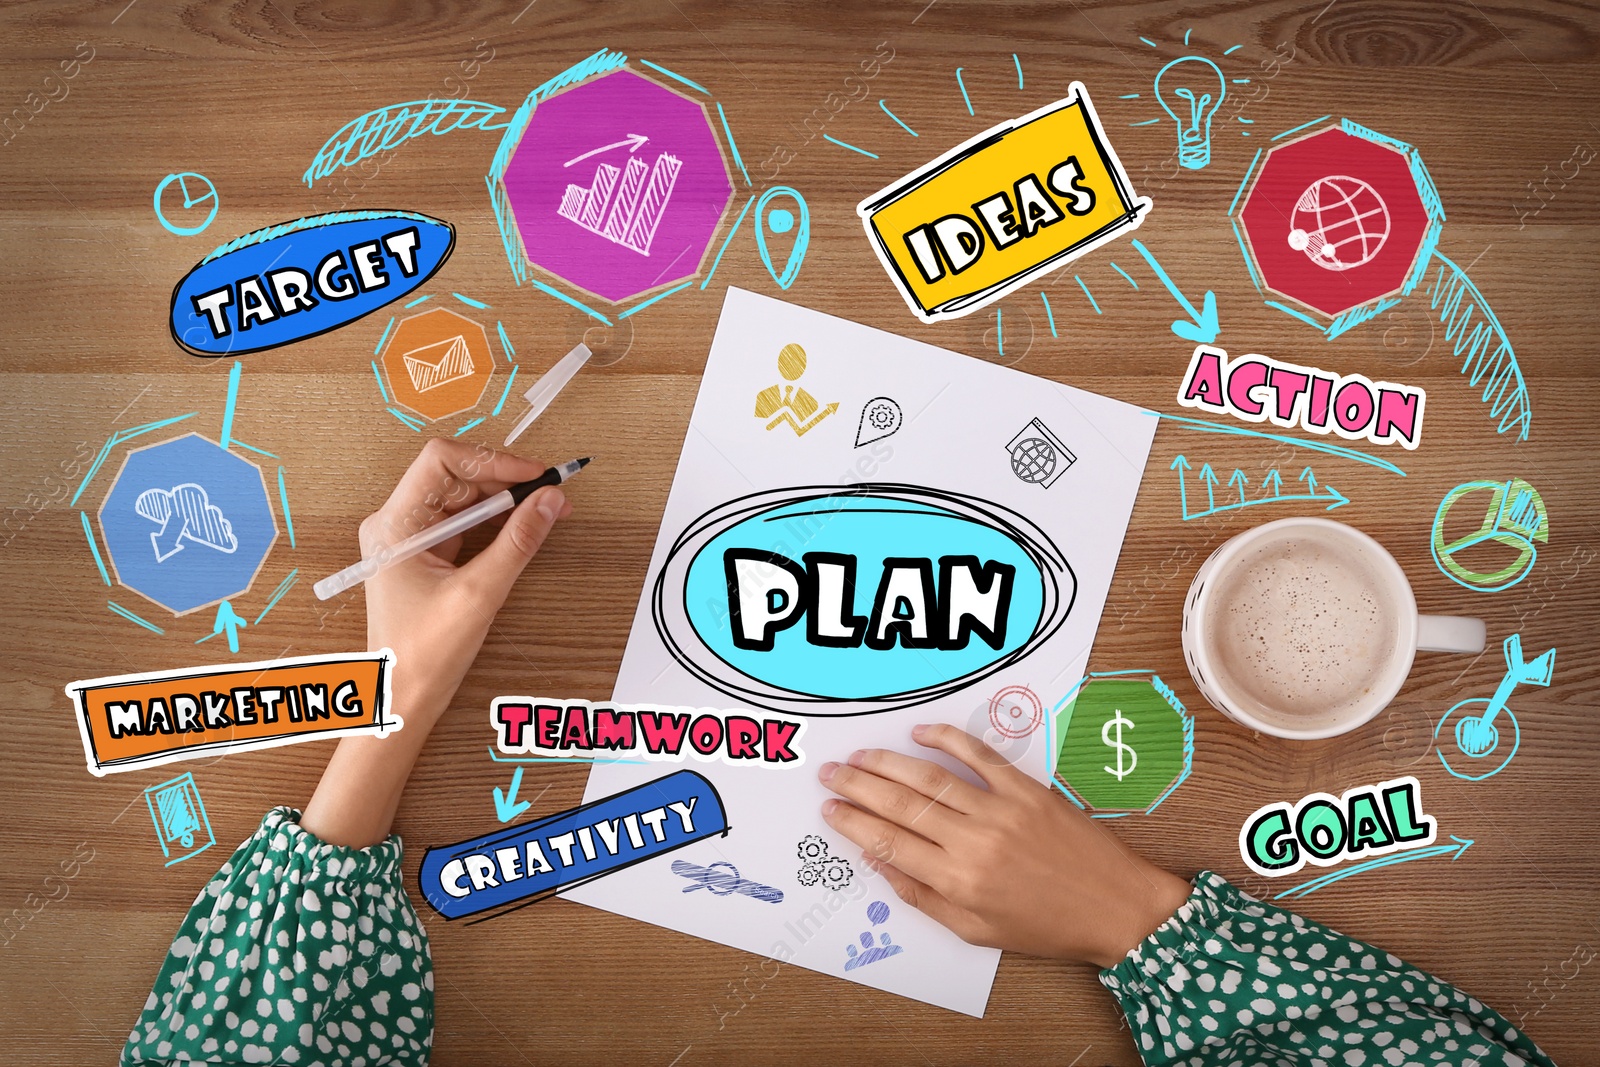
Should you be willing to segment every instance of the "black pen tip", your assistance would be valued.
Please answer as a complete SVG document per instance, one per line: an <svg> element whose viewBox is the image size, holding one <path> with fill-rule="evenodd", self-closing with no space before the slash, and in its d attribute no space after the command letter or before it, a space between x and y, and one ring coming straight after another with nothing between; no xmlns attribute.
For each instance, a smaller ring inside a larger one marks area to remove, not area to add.
<svg viewBox="0 0 1600 1067"><path fill-rule="evenodd" d="M589 464L594 457L585 457L577 460L578 468L581 469Z"/></svg>

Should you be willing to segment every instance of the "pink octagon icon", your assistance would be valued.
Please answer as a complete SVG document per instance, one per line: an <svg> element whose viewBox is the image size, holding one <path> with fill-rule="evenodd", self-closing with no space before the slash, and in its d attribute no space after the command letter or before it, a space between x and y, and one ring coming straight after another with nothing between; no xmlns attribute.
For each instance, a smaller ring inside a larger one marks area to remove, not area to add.
<svg viewBox="0 0 1600 1067"><path fill-rule="evenodd" d="M715 134L703 106L628 69L619 69L539 102L506 170L503 182L528 261L573 286L613 303L696 275L730 199L733 187Z"/></svg>

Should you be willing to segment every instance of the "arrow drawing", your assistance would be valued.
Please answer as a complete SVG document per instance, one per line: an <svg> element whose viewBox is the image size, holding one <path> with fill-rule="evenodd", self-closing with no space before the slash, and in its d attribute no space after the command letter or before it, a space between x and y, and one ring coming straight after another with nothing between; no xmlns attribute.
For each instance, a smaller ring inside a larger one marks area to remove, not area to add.
<svg viewBox="0 0 1600 1067"><path fill-rule="evenodd" d="M1206 484L1208 499L1207 515L1216 511L1215 496L1215 487L1218 480L1210 464L1206 462L1201 469L1201 478Z"/></svg>
<svg viewBox="0 0 1600 1067"><path fill-rule="evenodd" d="M1240 499L1236 502L1218 505L1215 498L1215 489L1220 479L1208 462L1202 465L1199 475L1206 485L1207 505L1204 510L1191 512L1188 505L1185 472L1192 469L1186 457L1179 453L1169 468L1178 472L1183 519L1187 521L1222 512L1263 504L1296 501L1314 501L1325 504L1325 510L1332 510L1349 502L1349 498L1330 485L1318 485L1314 472L1308 467L1303 470L1299 478L1307 484L1307 492L1283 494L1281 473L1274 467L1262 480L1264 494L1254 497L1246 497L1248 478L1237 467L1227 481L1228 485L1237 489Z"/></svg>
<svg viewBox="0 0 1600 1067"><path fill-rule="evenodd" d="M1463 839L1451 834L1451 840L1456 844L1445 844L1407 851L1347 867L1303 883L1276 895L1275 900L1287 897L1303 897L1345 878L1367 871L1419 859L1452 854L1452 862L1457 859L1475 842L1471 839Z"/></svg>
<svg viewBox="0 0 1600 1067"><path fill-rule="evenodd" d="M1207 290L1202 299L1202 310L1198 310L1178 288L1155 257L1142 242L1135 238L1131 240L1132 245L1143 257L1158 279L1179 304L1189 317L1189 322L1182 319L1174 321L1171 326L1172 332L1181 338L1199 344L1208 344L1214 341L1220 331L1217 308L1214 292Z"/></svg>
<svg viewBox="0 0 1600 1067"><path fill-rule="evenodd" d="M513 776L508 790L504 794L498 786L493 789L493 795L498 821L507 824L532 806L530 801L516 801L523 775L523 769L520 765L514 769Z"/></svg>
<svg viewBox="0 0 1600 1067"><path fill-rule="evenodd" d="M586 152L564 163L563 167L569 167L582 160L618 147L628 145L630 154L635 153L648 141L648 136L644 135L630 134L625 138Z"/></svg>
<svg viewBox="0 0 1600 1067"><path fill-rule="evenodd" d="M224 600L219 604L213 628L213 635L226 631L226 636L230 652L235 653L239 652L238 636L237 631L239 627L248 626L247 621L236 614L228 600Z"/></svg>

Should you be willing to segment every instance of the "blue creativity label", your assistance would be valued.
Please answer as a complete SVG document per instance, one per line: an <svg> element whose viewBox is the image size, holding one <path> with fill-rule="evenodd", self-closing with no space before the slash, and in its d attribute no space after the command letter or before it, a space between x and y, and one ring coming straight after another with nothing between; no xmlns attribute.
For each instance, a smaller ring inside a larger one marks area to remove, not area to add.
<svg viewBox="0 0 1600 1067"><path fill-rule="evenodd" d="M728 832L729 826L720 796L710 781L694 771L683 770L583 806L457 844L428 849L419 870L419 887L430 906L447 919L459 918L510 905L528 903L698 841Z"/></svg>
<svg viewBox="0 0 1600 1067"><path fill-rule="evenodd" d="M194 355L209 357L240 354L268 349L316 336L355 321L417 290L442 266L453 250L455 235L449 224L422 214L402 211L337 212L299 219L253 232L220 246L191 270L173 290L169 324L175 341Z"/></svg>

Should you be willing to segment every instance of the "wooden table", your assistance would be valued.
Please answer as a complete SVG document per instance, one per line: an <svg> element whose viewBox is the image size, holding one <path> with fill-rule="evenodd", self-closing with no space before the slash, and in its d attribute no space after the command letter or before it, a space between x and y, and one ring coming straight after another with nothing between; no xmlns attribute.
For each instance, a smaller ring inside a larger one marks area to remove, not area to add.
<svg viewBox="0 0 1600 1067"><path fill-rule="evenodd" d="M13 916L0 957L0 1048L15 1063L110 1063L127 1035L183 910L217 865L271 805L306 800L328 750L311 744L96 779L88 774L63 685L72 679L225 660L205 617L170 618L125 589L106 589L88 555L78 511L99 507L108 472L72 507L77 470L116 430L195 410L194 428L217 435L229 366L179 352L163 320L174 281L220 241L288 218L344 208L407 207L454 222L459 247L434 287L491 302L532 371L586 336L611 358L583 372L523 443L547 459L604 449L605 473L572 489L577 510L519 585L418 768L400 814L411 881L423 847L483 833L502 768L487 761L481 711L495 694L532 691L605 697L614 679L725 285L739 285L1170 413L1189 347L1167 330L1178 306L1149 279L1135 292L1107 264L1139 265L1122 242L1045 281L1061 336L1049 332L1034 285L1004 302L1005 356L990 313L935 327L913 321L862 238L855 202L972 134L1087 83L1137 187L1158 205L1141 234L1187 292L1216 291L1227 347L1427 388L1426 443L1402 458L1407 477L1328 458L1315 468L1352 500L1337 516L1381 538L1411 575L1422 610L1484 617L1492 646L1480 658L1425 656L1385 718L1335 742L1289 743L1250 734L1204 705L1181 664L1177 633L1181 600L1194 567L1226 537L1297 504L1182 522L1172 460L1180 452L1258 478L1305 465L1303 450L1164 427L1157 438L1090 666L1155 668L1197 712L1194 774L1156 814L1117 825L1132 844L1178 872L1212 867L1250 887L1235 841L1242 818L1260 804L1417 773L1441 832L1473 840L1466 854L1359 875L1297 902L1300 910L1447 977L1512 1016L1564 1064L1600 1061L1600 889L1596 444L1592 341L1600 321L1600 180L1593 174L1600 17L1576 4L1165 3L788 5L702 3L234 4L19 4L0 15L8 128L1 156L5 362L0 499L11 519L0 564L4 636L0 912ZM430 922L437 977L437 1063L1137 1062L1117 1010L1088 967L1006 955L984 1020L971 1019L790 967L769 981L749 955L557 900L480 927ZM793 288L779 292L743 231L707 291L685 290L604 337L586 316L510 278L481 180L498 135L463 132L408 145L378 170L303 186L309 157L334 129L366 110L406 99L459 95L505 105L602 45L649 59L707 86L723 102L751 172L789 151L780 176L809 202L813 243ZM1512 337L1534 404L1530 439L1498 434L1423 296L1331 343L1260 301L1223 216L1253 154L1273 134L1331 112L1419 146L1449 212L1441 248L1469 270ZM380 502L421 441L382 409L368 363L385 315L291 347L246 357L234 435L275 455L287 473L297 545L273 550L252 603L296 567L303 581L242 639L246 659L353 649L364 643L362 606L324 611L308 582L350 559L356 522ZM1535 485L1549 509L1552 537L1527 581L1498 594L1453 585L1429 560L1430 521L1442 495L1459 482L1519 477ZM1489 695L1502 674L1498 642L1520 630L1529 653L1560 647L1552 686L1517 691L1523 746L1506 772L1479 784L1447 777L1429 750L1432 725L1458 698ZM1188 46L1253 74L1245 119L1215 132L1216 160L1202 172L1172 167L1173 131L1149 100L1153 75ZM142 790L186 769L194 772L220 847L163 870ZM174 237L152 216L152 188L180 170L204 173L220 191L219 217L203 236ZM542 813L578 803L583 772L531 767L521 789ZM894 55L842 111L828 99L881 41ZM165 627L157 636L107 610L107 594ZM515 407L464 436L498 442ZM74 879L46 881L66 859L93 854ZM881 97L918 137L888 121Z"/></svg>

